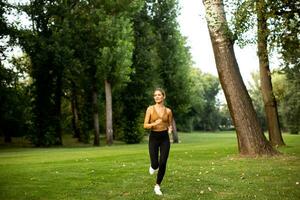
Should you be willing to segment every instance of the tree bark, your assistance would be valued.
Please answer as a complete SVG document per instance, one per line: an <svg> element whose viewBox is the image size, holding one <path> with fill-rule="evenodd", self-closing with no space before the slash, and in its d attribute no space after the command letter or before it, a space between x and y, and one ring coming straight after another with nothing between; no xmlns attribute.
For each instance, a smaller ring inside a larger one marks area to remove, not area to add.
<svg viewBox="0 0 300 200"><path fill-rule="evenodd" d="M173 143L179 143L179 141L177 129L175 119L173 118L172 124L173 132L172 130Z"/></svg>
<svg viewBox="0 0 300 200"><path fill-rule="evenodd" d="M98 146L100 145L99 128L99 119L98 106L98 102L97 98L98 94L97 92L96 83L93 83L92 100L93 110L93 114L94 130L94 146Z"/></svg>
<svg viewBox="0 0 300 200"><path fill-rule="evenodd" d="M78 109L78 104L77 93L76 88L74 83L72 83L71 103L72 117L72 125L74 133L73 137L78 139L78 141L81 141L80 124Z"/></svg>
<svg viewBox="0 0 300 200"><path fill-rule="evenodd" d="M266 117L267 121L269 136L270 143L274 146L281 146L285 145L282 136L279 121L277 106L277 103L273 91L271 79L271 74L269 66L268 52L267 45L268 35L267 18L266 14L267 10L265 0L257 0L256 4L257 20L257 43L260 73L261 90L264 103Z"/></svg>
<svg viewBox="0 0 300 200"><path fill-rule="evenodd" d="M112 115L112 97L111 84L106 79L105 81L105 88L106 106L106 141L108 145L112 145L113 143L113 132Z"/></svg>
<svg viewBox="0 0 300 200"><path fill-rule="evenodd" d="M58 69L57 71L57 75L55 93L55 114L54 112L55 118L55 134L56 138L55 145L62 145L62 138L61 121L61 107L62 89L62 73L61 69Z"/></svg>
<svg viewBox="0 0 300 200"><path fill-rule="evenodd" d="M230 33L226 19L223 2L222 0L202 0L206 10L206 18L213 49L220 82L223 90L236 131L238 143L238 148L240 155L254 156L259 155L274 155L278 153L274 150L264 135L255 111L250 97L243 82L235 56L233 47L233 43L230 38Z"/></svg>

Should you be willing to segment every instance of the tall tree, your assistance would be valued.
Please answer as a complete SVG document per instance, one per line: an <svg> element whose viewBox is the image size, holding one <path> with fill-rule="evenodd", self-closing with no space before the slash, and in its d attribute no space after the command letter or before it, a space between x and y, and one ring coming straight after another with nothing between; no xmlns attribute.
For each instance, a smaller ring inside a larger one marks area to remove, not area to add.
<svg viewBox="0 0 300 200"><path fill-rule="evenodd" d="M158 53L160 57L159 70L160 76L162 81L162 85L165 89L167 94L167 103L172 109L174 118L178 124L177 128L181 127L178 125L185 123L186 116L191 106L190 101L190 91L189 72L191 64L191 56L186 45L186 41L180 33L178 24L176 20L178 13L179 13L177 0L159 0L154 2L152 9L153 15L153 25L156 30L158 45ZM178 142L177 135L174 135L174 142Z"/></svg>
<svg viewBox="0 0 300 200"><path fill-rule="evenodd" d="M299 36L300 28L300 18L299 14L300 6L300 2L296 0L279 0L277 1L268 1L270 21L270 25L269 27L271 35L271 39L272 43L277 49L280 54L283 61L282 67L287 76L288 80L289 90L287 94L283 103L286 108L284 111L285 120L288 128L291 133L298 133L300 130L299 115L300 117L300 103L299 99L300 81L300 56L299 58L300 50L299 46L300 44Z"/></svg>
<svg viewBox="0 0 300 200"><path fill-rule="evenodd" d="M136 1L110 2L105 2L104 9L106 15L104 20L100 21L101 40L101 44L98 49L99 53L96 62L99 63L99 69L97 73L104 79L105 88L106 110L106 138L107 144L111 145L113 142L112 96L113 87L121 87L129 81L129 76L132 71L131 64L132 66L133 40L133 25L131 21L132 15L140 9L142 4L140 0L134 0Z"/></svg>
<svg viewBox="0 0 300 200"><path fill-rule="evenodd" d="M29 131L28 125L31 120L30 115L30 97L28 94L29 85L26 80L25 74L29 68L28 65L28 60L25 56L19 59L9 58L11 57L6 54L12 50L11 46L14 41L10 41L10 37L9 36L14 34L15 30L14 24L9 23L7 15L10 15L12 10L10 5L6 1L0 0L0 106L0 136L4 135L4 142L8 143L12 142L12 137L25 136ZM21 67L23 64L27 66L25 69Z"/></svg>
<svg viewBox="0 0 300 200"><path fill-rule="evenodd" d="M225 96L234 125L236 129L238 144L238 148L241 155L273 155L278 153L274 150L264 135L256 114L250 97L243 82L235 56L233 47L233 43L227 22L224 9L224 5L222 0L202 0L206 10L206 18L213 48L217 68L221 85L223 89Z"/></svg>
<svg viewBox="0 0 300 200"><path fill-rule="evenodd" d="M20 6L20 9L30 16L32 24L31 29L23 29L19 31L17 35L20 45L30 58L32 66L31 75L33 79L33 83L34 105L33 105L35 128L35 133L31 136L33 143L38 146L61 145L62 141L60 123L61 112L60 105L61 107L62 81L63 65L62 63L64 56L61 54L65 52L60 48L58 37L59 39L60 23L64 13L60 9L61 4L57 2L52 2L40 0L34 0L28 5Z"/></svg>
<svg viewBox="0 0 300 200"><path fill-rule="evenodd" d="M260 81L262 98L264 106L264 110L267 121L267 125L269 136L270 143L274 146L279 146L284 145L280 127L278 111L276 99L273 93L273 90L271 78L271 73L269 65L270 46L270 38L269 21L270 17L269 12L269 6L266 0L258 0L254 1L248 0L238 1L236 10L234 14L235 32L235 36L238 41L238 44L243 46L249 42L257 44L257 53L259 61ZM254 38L249 38L249 35L244 34L251 32L256 25L257 31Z"/></svg>
<svg viewBox="0 0 300 200"><path fill-rule="evenodd" d="M79 2L75 4L70 18L68 20L73 32L71 32L76 41L74 48L74 55L78 58L79 64L83 69L76 68L75 72L79 75L82 70L85 78L79 78L83 83L77 84L73 84L75 90L79 84L84 89L84 101L82 114L80 115L84 123L82 127L84 130L89 127L91 121L93 125L92 128L94 132L94 145L98 146L100 142L99 103L104 92L105 97L102 101L107 103L104 110L102 111L106 113L106 140L109 145L113 143L113 124L112 101L114 88L119 88L130 80L128 75L131 73L131 58L133 47L133 35L132 28L131 17L139 8L140 0L134 1L125 1L121 2L103 1L89 2L85 1ZM74 79L73 83L79 82ZM90 115L93 117L86 117Z"/></svg>
<svg viewBox="0 0 300 200"><path fill-rule="evenodd" d="M269 61L268 56L269 58L268 47L268 38L269 32L267 22L268 19L267 14L267 6L265 0L256 0L257 26L257 46L259 62L261 87L262 95L264 103L268 127L269 139L272 145L276 146L280 146L284 145L284 143L281 132L278 113L277 104L273 91L272 87L271 74L269 66Z"/></svg>
<svg viewBox="0 0 300 200"><path fill-rule="evenodd" d="M136 13L133 19L134 39L133 64L134 73L130 74L130 81L122 92L123 102L124 106L123 113L123 120L124 133L123 138L126 143L139 143L143 139L144 131L141 127L142 122L146 107L153 102L149 98L152 94L153 90L160 80L159 74L154 72L158 71L159 56L157 49L157 42L154 28L152 25L152 18L149 12L152 6L149 0L147 0L140 11Z"/></svg>
<svg viewBox="0 0 300 200"><path fill-rule="evenodd" d="M74 116L74 120L76 118L79 120L76 126L79 134L79 140L89 144L90 138L89 132L93 132L94 136L93 145L98 146L100 145L99 112L99 99L98 99L101 88L99 77L97 77L97 63L94 61L98 54L97 48L99 48L100 41L99 32L99 22L103 17L103 10L99 9L98 10L92 2L83 1L79 2L75 2L72 6L71 12L66 21L69 27L67 32L69 33L72 39L73 43L70 43L70 47L73 49L74 53L73 63L67 68L67 74L69 85L71 91L72 101L78 100L77 106L73 101L73 109L78 110L78 116Z"/></svg>
<svg viewBox="0 0 300 200"><path fill-rule="evenodd" d="M190 106L189 91L189 81L188 77L189 67L191 63L191 58L185 45L185 41L180 34L176 20L178 12L177 1L160 1L148 0L144 2L144 8L134 17L135 43L135 48L133 56L133 60L134 72L131 76L131 80L124 91L124 112L126 115L125 124L131 124L124 127L124 139L130 143L135 143L141 140L143 132L140 128L141 119L144 115L145 109L148 105L152 103L152 98L151 98L154 87L163 87L167 92L167 105L172 107L176 121L181 128L185 124L187 116L187 112ZM173 135L174 142L178 141L175 123L174 120ZM135 95L127 95L133 91Z"/></svg>

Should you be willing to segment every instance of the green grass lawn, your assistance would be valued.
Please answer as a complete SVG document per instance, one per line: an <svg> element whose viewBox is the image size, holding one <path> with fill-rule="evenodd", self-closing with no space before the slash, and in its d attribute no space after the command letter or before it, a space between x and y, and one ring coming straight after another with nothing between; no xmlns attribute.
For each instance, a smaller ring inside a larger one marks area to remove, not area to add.
<svg viewBox="0 0 300 200"><path fill-rule="evenodd" d="M0 200L19 199L56 199L85 200L101 199L105 200L112 199L176 199L180 200L203 199L211 200L216 199L268 199L272 200L295 199L300 199L300 136L284 134L284 139L287 145L279 149L284 155L271 158L242 158L237 155L237 144L235 134L231 133L193 133L191 134L179 134L181 144L172 144L169 158L167 171L161 187L164 195L160 197L154 194L153 189L155 177L148 174L149 160L147 143L135 145L114 145L110 147L89 147L37 148L0 148Z"/></svg>

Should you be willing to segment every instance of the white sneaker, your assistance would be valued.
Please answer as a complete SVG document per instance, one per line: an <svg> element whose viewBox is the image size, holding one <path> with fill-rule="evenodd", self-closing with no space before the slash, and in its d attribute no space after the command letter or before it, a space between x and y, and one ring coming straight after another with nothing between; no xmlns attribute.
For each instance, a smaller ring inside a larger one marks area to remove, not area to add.
<svg viewBox="0 0 300 200"><path fill-rule="evenodd" d="M153 169L150 164L149 171L150 175L152 175L159 169Z"/></svg>
<svg viewBox="0 0 300 200"><path fill-rule="evenodd" d="M160 186L159 185L155 185L154 190L155 194L158 195L163 195L160 189Z"/></svg>

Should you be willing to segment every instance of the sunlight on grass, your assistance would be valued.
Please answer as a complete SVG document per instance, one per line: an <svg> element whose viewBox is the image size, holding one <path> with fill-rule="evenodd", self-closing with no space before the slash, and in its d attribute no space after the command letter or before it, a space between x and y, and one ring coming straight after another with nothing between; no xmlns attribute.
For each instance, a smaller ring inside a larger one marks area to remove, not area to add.
<svg viewBox="0 0 300 200"><path fill-rule="evenodd" d="M237 155L236 139L234 133L217 133L213 134L203 133L193 133L191 134L180 134L181 144L172 144L166 175L162 185L163 197L156 197L153 192L153 188L155 181L155 176L150 176L147 170L149 165L148 148L146 143L134 145L115 145L111 147L45 148L7 148L0 150L0 199L6 200L13 199L118 199L231 199L300 199L300 136L284 134L284 139L288 146L279 148L283 155L271 158L242 158Z"/></svg>

